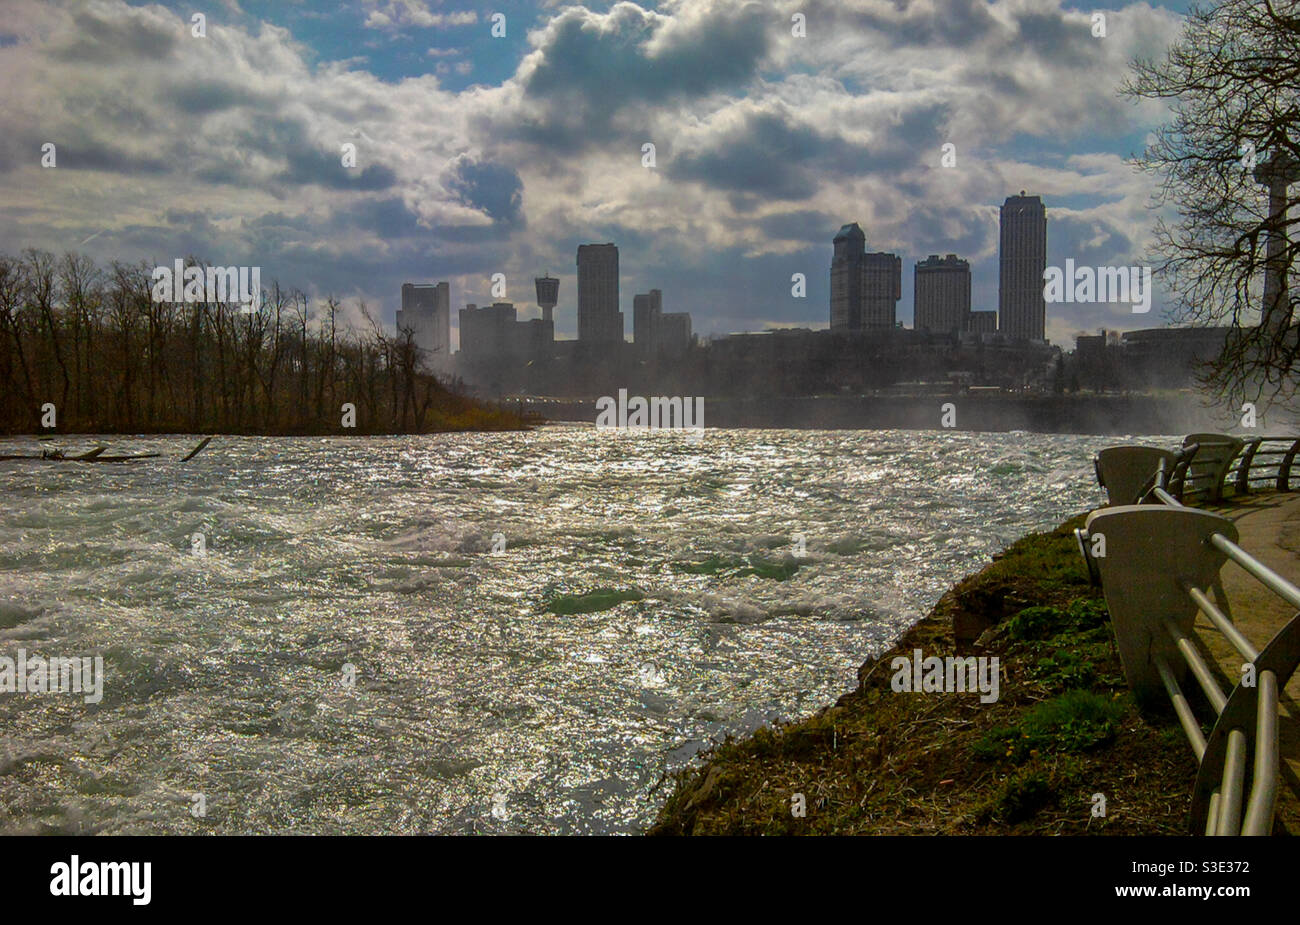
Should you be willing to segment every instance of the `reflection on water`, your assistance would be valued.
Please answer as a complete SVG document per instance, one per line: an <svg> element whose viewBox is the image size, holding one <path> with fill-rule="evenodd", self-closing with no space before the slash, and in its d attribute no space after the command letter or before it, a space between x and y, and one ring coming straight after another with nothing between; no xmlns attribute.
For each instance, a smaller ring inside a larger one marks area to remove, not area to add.
<svg viewBox="0 0 1300 925"><path fill-rule="evenodd" d="M635 832L653 818L662 776L723 735L812 712L853 686L855 667L925 612L948 586L1027 530L1046 527L1099 501L1089 456L1115 437L917 432L710 431L696 444L680 433L633 434L558 426L531 433L383 438L221 438L189 464L0 463L0 654L103 655L107 677L98 705L71 694L0 694L0 830L126 833ZM131 441L179 457L192 437ZM27 450L30 441L2 440L0 446Z"/></svg>

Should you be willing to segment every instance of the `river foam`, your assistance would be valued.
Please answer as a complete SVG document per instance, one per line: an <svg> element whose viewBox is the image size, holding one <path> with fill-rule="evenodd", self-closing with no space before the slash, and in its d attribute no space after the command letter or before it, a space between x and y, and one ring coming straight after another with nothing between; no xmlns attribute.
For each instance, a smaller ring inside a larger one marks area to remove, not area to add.
<svg viewBox="0 0 1300 925"><path fill-rule="evenodd" d="M103 702L55 694L0 694L0 831L137 833L634 832L654 817L661 777L722 736L814 711L854 685L855 668L925 613L945 589L1019 536L1099 503L1089 457L1118 438L942 432L709 430L698 443L672 432L626 433L558 426L524 434L472 434L358 439L220 437L190 464L0 463L0 655L25 649L105 658ZM191 436L133 441L177 458L194 443ZM195 533L203 533L206 556L193 555ZM94 441L69 437L69 450Z"/></svg>

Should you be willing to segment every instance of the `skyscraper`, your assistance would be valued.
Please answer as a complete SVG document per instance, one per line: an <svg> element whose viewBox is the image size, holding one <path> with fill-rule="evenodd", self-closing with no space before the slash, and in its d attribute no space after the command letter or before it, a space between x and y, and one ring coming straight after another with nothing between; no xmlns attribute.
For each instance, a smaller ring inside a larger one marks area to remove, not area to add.
<svg viewBox="0 0 1300 925"><path fill-rule="evenodd" d="M918 330L927 329L934 334L948 334L966 329L970 313L971 293L971 279L969 263L952 253L943 258L933 255L915 265L914 278L914 327Z"/></svg>
<svg viewBox="0 0 1300 925"><path fill-rule="evenodd" d="M862 267L865 248L865 235L857 223L843 225L832 241L834 249L830 274L830 327L832 331L856 331L862 328Z"/></svg>
<svg viewBox="0 0 1300 925"><path fill-rule="evenodd" d="M883 252L874 252L864 254L862 272L862 329L891 329L895 326L896 304L901 298L901 258L894 254Z"/></svg>
<svg viewBox="0 0 1300 925"><path fill-rule="evenodd" d="M832 331L857 332L867 329L894 327L896 303L901 296L901 260L895 255L882 252L865 253L865 235L857 223L843 225L833 240L834 250L831 267L830 326Z"/></svg>
<svg viewBox="0 0 1300 925"><path fill-rule="evenodd" d="M447 366L450 350L450 311L449 282L443 281L435 285L404 283L401 290L402 307L396 312L396 323L399 331L411 329L415 345L426 354L424 358L433 369L442 369Z"/></svg>
<svg viewBox="0 0 1300 925"><path fill-rule="evenodd" d="M578 319L578 338L580 342L595 344L622 343L624 328L623 313L619 311L619 275L617 246L612 243L579 245L577 253Z"/></svg>
<svg viewBox="0 0 1300 925"><path fill-rule="evenodd" d="M1045 340L1046 303L1043 294L1046 263L1046 218L1043 204L1039 196L1027 196L1022 189L1019 196L1008 197L1000 211L999 314L999 330L1014 339Z"/></svg>
<svg viewBox="0 0 1300 925"><path fill-rule="evenodd" d="M653 288L648 294L638 294L634 296L633 340L639 354L652 355L656 349L659 324L662 313L662 292Z"/></svg>

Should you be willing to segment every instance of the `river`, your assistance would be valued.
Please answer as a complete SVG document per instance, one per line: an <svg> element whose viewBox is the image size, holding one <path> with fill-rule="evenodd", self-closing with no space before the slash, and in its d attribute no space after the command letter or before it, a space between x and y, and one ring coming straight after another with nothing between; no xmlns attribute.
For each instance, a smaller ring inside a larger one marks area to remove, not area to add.
<svg viewBox="0 0 1300 925"><path fill-rule="evenodd" d="M74 693L0 693L0 833L635 833L648 824L667 791L661 780L711 743L771 720L806 716L854 686L856 667L926 613L944 591L1019 536L1101 503L1090 455L1121 438L972 432L710 430L696 443L680 432L626 433L553 425L529 433L370 438L221 437L189 464L177 462L195 438L107 438L116 448L157 449L171 458L134 464L0 463L0 655L102 656L105 676L98 703ZM3 439L0 453L31 449L32 441ZM66 438L68 450L94 445L90 438Z"/></svg>

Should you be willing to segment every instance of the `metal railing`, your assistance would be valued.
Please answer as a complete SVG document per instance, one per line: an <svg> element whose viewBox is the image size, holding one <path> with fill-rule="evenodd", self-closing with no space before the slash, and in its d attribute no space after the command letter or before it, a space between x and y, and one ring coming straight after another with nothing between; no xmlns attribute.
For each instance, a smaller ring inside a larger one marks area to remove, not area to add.
<svg viewBox="0 0 1300 925"><path fill-rule="evenodd" d="M1292 490L1291 477L1297 455L1300 451L1300 440L1293 436L1258 436L1243 439L1240 447L1229 470L1225 472L1225 485L1231 486L1235 494L1245 494L1267 486L1283 492Z"/></svg>
<svg viewBox="0 0 1300 925"><path fill-rule="evenodd" d="M1136 503L1151 487L1151 479L1159 462L1165 461L1166 483L1163 487L1178 500L1217 503L1227 497L1243 495L1268 487L1283 492L1300 489L1300 472L1294 484L1292 477L1300 447L1300 438L1293 436L1257 436L1245 438L1209 433L1188 435L1179 449L1170 450L1138 446L1122 446L1103 449L1094 459L1099 484L1106 488L1112 504Z"/></svg>
<svg viewBox="0 0 1300 925"><path fill-rule="evenodd" d="M1187 494L1194 459L1209 441L1189 438L1185 447L1174 453L1115 454L1107 461L1112 482L1123 475L1132 485L1135 460L1142 457L1156 466L1132 501L1094 511L1076 537L1092 578L1102 586L1128 683L1141 701L1164 690L1199 762L1190 818L1192 831L1213 835L1266 835L1272 831L1280 774L1278 731L1278 695L1300 663L1300 612L1295 615L1260 650L1233 623L1219 573L1230 560L1291 606L1300 609L1300 589L1237 545L1238 534L1232 522L1216 513L1182 505L1178 496ZM1239 683L1225 694L1193 638L1193 623L1201 613L1244 660ZM1242 458L1248 484L1251 460L1241 456L1242 445L1210 456L1198 493L1210 499L1233 459ZM1217 717L1207 737L1184 690L1190 673ZM1099 481L1107 467L1098 462ZM1269 438L1257 438L1255 450ZM1103 481L1114 503L1115 492Z"/></svg>

